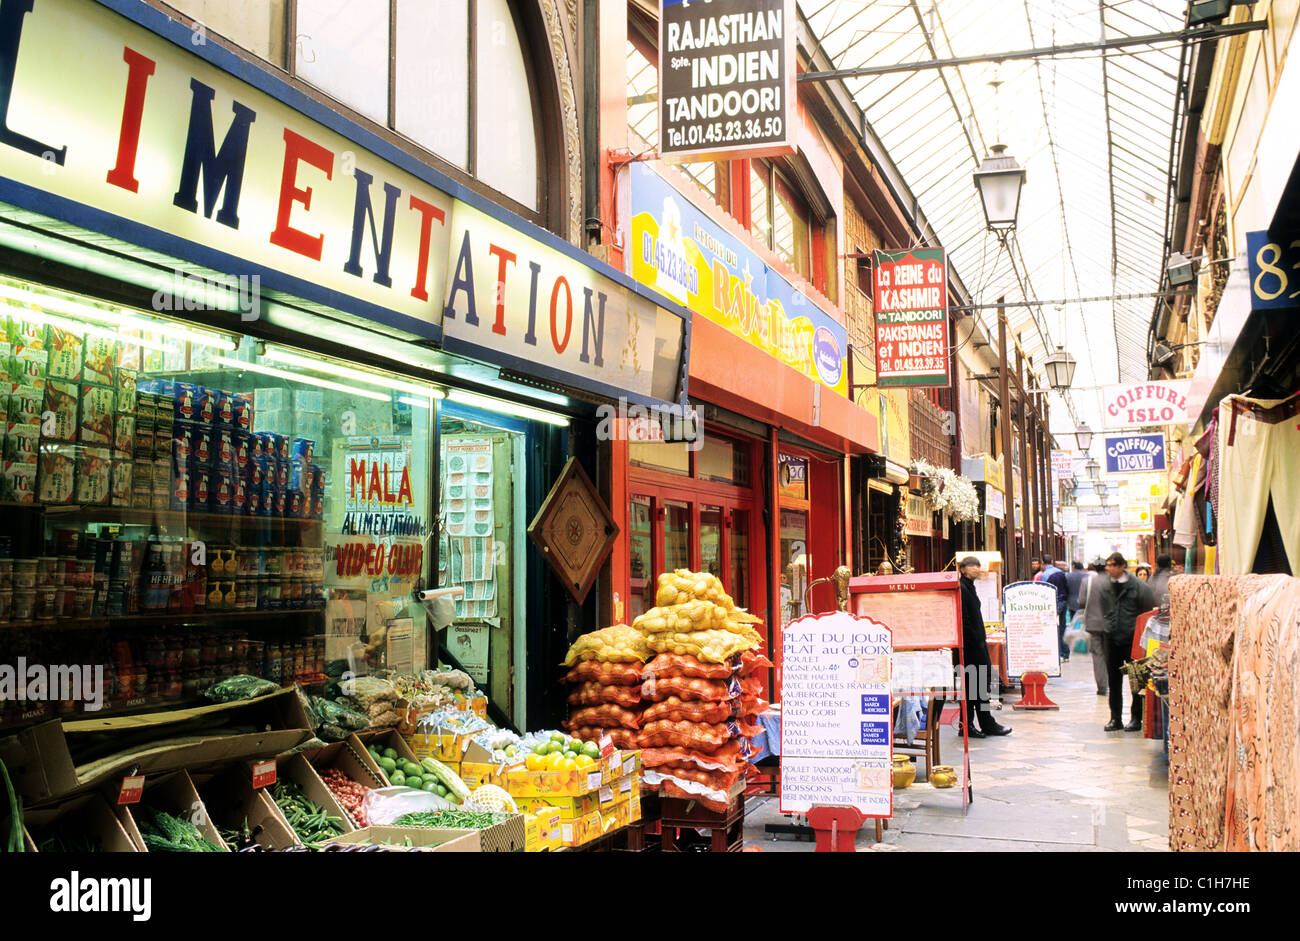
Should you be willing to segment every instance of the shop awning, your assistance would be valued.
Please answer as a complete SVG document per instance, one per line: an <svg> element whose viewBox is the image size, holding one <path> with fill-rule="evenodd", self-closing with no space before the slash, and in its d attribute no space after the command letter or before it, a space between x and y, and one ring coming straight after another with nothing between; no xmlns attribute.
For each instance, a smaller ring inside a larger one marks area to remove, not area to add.
<svg viewBox="0 0 1300 941"><path fill-rule="evenodd" d="M693 400L703 399L797 434L813 442L849 454L873 453L879 451L879 434L876 418L847 399L823 387L704 317L693 316L688 396Z"/></svg>

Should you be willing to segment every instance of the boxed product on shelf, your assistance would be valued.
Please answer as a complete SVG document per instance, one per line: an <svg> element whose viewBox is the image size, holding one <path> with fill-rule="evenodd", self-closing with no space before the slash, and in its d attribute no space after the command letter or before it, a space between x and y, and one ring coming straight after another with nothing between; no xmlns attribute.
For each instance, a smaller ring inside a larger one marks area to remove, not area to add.
<svg viewBox="0 0 1300 941"><path fill-rule="evenodd" d="M239 430L235 430L232 435L233 461L233 469L242 479L246 479L249 466L253 459L251 452L251 445L252 437L250 433Z"/></svg>
<svg viewBox="0 0 1300 941"><path fill-rule="evenodd" d="M541 852L558 850L563 844L561 840L561 816L556 808L539 807L535 812L524 813L525 827L525 852Z"/></svg>
<svg viewBox="0 0 1300 941"><path fill-rule="evenodd" d="M92 793L78 796L52 806L26 810L22 816L38 853L47 840L55 839L60 842L46 850L54 852L76 852L83 846L93 846L100 852L139 852L139 849L110 806L101 795Z"/></svg>
<svg viewBox="0 0 1300 941"><path fill-rule="evenodd" d="M155 422L152 416L146 416L137 410L134 426L134 436L130 449L134 457L141 459L151 459L154 451L155 437L156 433Z"/></svg>
<svg viewBox="0 0 1300 941"><path fill-rule="evenodd" d="M115 450L125 452L132 451L135 445L136 433L136 417L132 414L119 414L114 417L112 445Z"/></svg>
<svg viewBox="0 0 1300 941"><path fill-rule="evenodd" d="M6 421L11 422L33 424L39 424L44 406L45 389L43 380L38 383L34 382L24 383L6 383L7 398Z"/></svg>
<svg viewBox="0 0 1300 941"><path fill-rule="evenodd" d="M12 461L4 460L0 477L0 501L11 503L32 504L36 503L36 481L38 473L38 466L36 462Z"/></svg>
<svg viewBox="0 0 1300 941"><path fill-rule="evenodd" d="M571 819L562 819L560 825L561 842L563 846L572 847L580 846L594 841L601 838L604 834L604 823L599 811L594 811L582 817Z"/></svg>
<svg viewBox="0 0 1300 941"><path fill-rule="evenodd" d="M252 434L254 422L254 403L251 395L243 392L237 392L232 395L232 406L234 410L234 417L232 425L236 430L248 434Z"/></svg>
<svg viewBox="0 0 1300 941"><path fill-rule="evenodd" d="M114 393L108 387L83 383L80 388L78 440L84 444L101 445L112 445L113 439Z"/></svg>
<svg viewBox="0 0 1300 941"><path fill-rule="evenodd" d="M213 425L218 429L233 430L235 418L235 411L232 393L226 390L208 390L212 399L213 415Z"/></svg>
<svg viewBox="0 0 1300 941"><path fill-rule="evenodd" d="M76 465L73 447L49 444L42 446L38 461L38 502L59 505L72 503L74 498Z"/></svg>
<svg viewBox="0 0 1300 941"><path fill-rule="evenodd" d="M30 347L34 349L44 349L48 329L45 324L25 319L18 312L8 318L8 333L9 341L16 347L20 345Z"/></svg>
<svg viewBox="0 0 1300 941"><path fill-rule="evenodd" d="M111 471L110 504L117 507L128 507L132 505L132 490L134 461L122 451L113 452Z"/></svg>
<svg viewBox="0 0 1300 941"><path fill-rule="evenodd" d="M48 350L48 375L52 378L74 381L79 381L82 377L83 342L82 335L51 326L48 333L46 349Z"/></svg>
<svg viewBox="0 0 1300 941"><path fill-rule="evenodd" d="M11 421L7 423L4 444L4 459L11 462L36 463L40 451L41 429L39 424Z"/></svg>
<svg viewBox="0 0 1300 941"><path fill-rule="evenodd" d="M293 438L291 448L291 462L311 465L315 458L316 440L312 438L298 436Z"/></svg>
<svg viewBox="0 0 1300 941"><path fill-rule="evenodd" d="M117 357L117 342L109 337L86 335L83 344L83 364L82 377L84 381L115 387L115 364ZM134 372L132 378L132 390L134 390Z"/></svg>
<svg viewBox="0 0 1300 941"><path fill-rule="evenodd" d="M235 454L234 433L231 428L213 428L212 435L212 452L211 465L214 470L221 470L233 473L236 467Z"/></svg>
<svg viewBox="0 0 1300 941"><path fill-rule="evenodd" d="M78 407L78 387L76 383L51 379L46 382L43 413L53 413L48 421L42 415L42 438L55 441L72 442L76 440Z"/></svg>
<svg viewBox="0 0 1300 941"><path fill-rule="evenodd" d="M323 413L324 405L323 390L315 390L295 389L293 395L293 411Z"/></svg>
<svg viewBox="0 0 1300 941"><path fill-rule="evenodd" d="M208 511L216 514L229 515L234 512L234 476L229 470L214 470L209 473L211 490L208 505Z"/></svg>
<svg viewBox="0 0 1300 941"><path fill-rule="evenodd" d="M76 475L75 502L84 505L105 505L109 502L112 478L111 453L107 448L96 448L81 446L76 449Z"/></svg>
<svg viewBox="0 0 1300 941"><path fill-rule="evenodd" d="M115 393L115 408L120 413L134 413L137 407L139 399L138 392L138 375L136 371L127 367L115 367L112 376Z"/></svg>
<svg viewBox="0 0 1300 941"><path fill-rule="evenodd" d="M49 353L44 349L15 343L8 361L9 380L14 383L31 383L47 378Z"/></svg>

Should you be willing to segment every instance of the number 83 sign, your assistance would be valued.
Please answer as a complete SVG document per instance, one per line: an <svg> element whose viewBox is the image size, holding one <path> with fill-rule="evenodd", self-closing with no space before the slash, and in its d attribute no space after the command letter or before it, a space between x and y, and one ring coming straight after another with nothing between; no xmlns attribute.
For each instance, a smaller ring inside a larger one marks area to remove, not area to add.
<svg viewBox="0 0 1300 941"><path fill-rule="evenodd" d="M1247 245L1253 309L1270 309L1300 307L1300 236L1270 239L1268 231L1248 232Z"/></svg>

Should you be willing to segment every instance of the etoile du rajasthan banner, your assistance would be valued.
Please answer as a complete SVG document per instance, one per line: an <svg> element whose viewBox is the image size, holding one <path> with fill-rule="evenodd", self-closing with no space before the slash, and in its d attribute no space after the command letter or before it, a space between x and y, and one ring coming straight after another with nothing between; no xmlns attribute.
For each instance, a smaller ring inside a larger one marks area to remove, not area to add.
<svg viewBox="0 0 1300 941"><path fill-rule="evenodd" d="M949 339L946 254L943 248L917 248L904 250L874 252L874 291L877 386L946 387L949 383Z"/></svg>

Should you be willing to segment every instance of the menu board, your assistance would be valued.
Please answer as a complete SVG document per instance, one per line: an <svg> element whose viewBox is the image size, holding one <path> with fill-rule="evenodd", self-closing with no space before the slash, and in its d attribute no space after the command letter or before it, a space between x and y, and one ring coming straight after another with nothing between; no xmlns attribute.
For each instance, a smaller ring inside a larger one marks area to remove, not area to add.
<svg viewBox="0 0 1300 941"><path fill-rule="evenodd" d="M906 575L860 576L850 580L851 606L855 614L872 618L889 625L891 629L894 647L901 649L950 648L961 646L961 625L959 577L955 571Z"/></svg>
<svg viewBox="0 0 1300 941"><path fill-rule="evenodd" d="M891 659L893 648L890 628L875 620L838 612L799 618L782 629L781 813L804 813L815 806L853 806L867 817L888 817L892 812L892 772Z"/></svg>
<svg viewBox="0 0 1300 941"><path fill-rule="evenodd" d="M984 571L974 582L975 590L981 605L981 613L987 629L991 626L1000 624L1002 617L1000 594L999 590L1001 578L1000 572Z"/></svg>
<svg viewBox="0 0 1300 941"><path fill-rule="evenodd" d="M1056 603L1058 595L1053 585L1025 581L1008 585L1003 591L1004 625L1006 637L1007 671L1009 676L1018 677L1027 672L1042 672L1052 676L1060 676L1059 642L1057 633L1058 619Z"/></svg>

